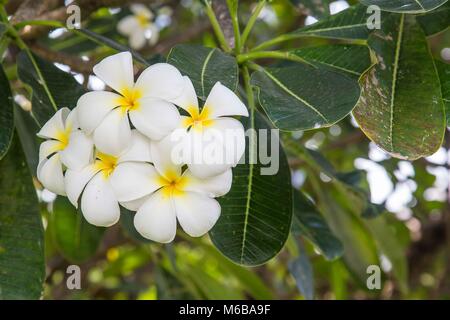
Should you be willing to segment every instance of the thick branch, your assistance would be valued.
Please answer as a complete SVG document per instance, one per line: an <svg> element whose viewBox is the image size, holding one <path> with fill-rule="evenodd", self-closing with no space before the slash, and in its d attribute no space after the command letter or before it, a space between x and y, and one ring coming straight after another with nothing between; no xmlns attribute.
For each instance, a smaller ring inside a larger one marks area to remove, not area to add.
<svg viewBox="0 0 450 320"><path fill-rule="evenodd" d="M234 32L231 17L227 5L226 0L212 0L212 7L215 14L224 34L226 40L230 48L234 48L235 44Z"/></svg>

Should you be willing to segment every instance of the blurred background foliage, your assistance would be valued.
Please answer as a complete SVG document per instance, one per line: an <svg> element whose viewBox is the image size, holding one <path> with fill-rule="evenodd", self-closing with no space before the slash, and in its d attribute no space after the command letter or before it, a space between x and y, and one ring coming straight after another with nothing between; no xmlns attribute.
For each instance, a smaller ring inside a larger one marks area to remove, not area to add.
<svg viewBox="0 0 450 320"><path fill-rule="evenodd" d="M294 191L294 219L291 234L283 250L265 265L249 268L238 266L227 259L212 245L208 237L193 239L180 232L174 243L167 245L156 244L141 238L132 227L132 212L123 212L120 223L106 230L88 225L65 198L56 197L41 187L35 178L45 230L46 279L44 299L330 299L397 299L450 298L450 247L449 144L444 145L434 156L411 162L392 158L368 140L350 116L330 128L303 132L284 133L283 139L292 173L293 186L303 192ZM86 89L98 89L103 85L92 73L92 64L115 51L82 35L58 29L29 35L29 46L37 54L73 76ZM187 42L216 47L215 39L200 2L195 0L169 1L148 1L156 16L156 22L161 30L160 41L154 46L145 48L138 53L149 61L161 61L173 45ZM314 6L317 1L273 0L261 12L248 42L252 46L325 17L330 13ZM88 17L83 16L83 27L125 45L128 41L116 31L117 22L130 11L128 7L96 7ZM11 81L16 103L16 125L21 136L20 128L32 125L21 115L27 107L28 88L17 81L16 53L12 52L4 62L7 77ZM450 31L446 30L428 39L435 59L449 59ZM366 286L366 267L372 264L380 265L383 271L381 290L368 290ZM280 48L292 49L322 44L346 43L338 40L303 38L281 43ZM72 264L78 264L82 271L81 290L66 290L66 267ZM256 1L240 1L239 16L244 23L248 20ZM330 3L332 14L358 2L323 0L326 9ZM6 10L14 10L15 1L8 1ZM27 159L31 168L36 167L31 154ZM361 199L371 199L370 208ZM36 144L24 150L36 150ZM271 64L269 59L260 64Z"/></svg>

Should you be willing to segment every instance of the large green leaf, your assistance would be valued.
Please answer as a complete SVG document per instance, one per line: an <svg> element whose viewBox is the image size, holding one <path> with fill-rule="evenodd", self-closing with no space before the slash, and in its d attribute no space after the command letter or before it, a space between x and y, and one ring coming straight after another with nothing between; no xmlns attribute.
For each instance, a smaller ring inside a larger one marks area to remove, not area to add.
<svg viewBox="0 0 450 320"><path fill-rule="evenodd" d="M279 171L274 175L265 175L261 174L262 165L259 159L255 159L256 154L256 141L252 140L247 146L246 164L239 164L233 171L233 182L231 190L227 195L219 199L222 210L220 218L210 233L211 240L222 253L236 263L244 265L256 265L264 263L276 255L282 248L289 234L293 209L290 173L286 157L280 146L279 156ZM264 119L258 114L252 112L248 120L247 128L258 130L270 128ZM268 137L268 148L272 145L269 132ZM251 158L259 161L249 161L249 153ZM278 151L272 149L272 154Z"/></svg>
<svg viewBox="0 0 450 320"><path fill-rule="evenodd" d="M330 0L290 0L291 3L302 11L302 13L307 15L312 16L318 19L325 17L330 15L329 4Z"/></svg>
<svg viewBox="0 0 450 320"><path fill-rule="evenodd" d="M216 48L209 48L198 45L183 44L173 47L168 56L167 62L173 65L179 69L183 75L189 76L192 81L198 97L204 101L217 80L230 89L236 91L238 80L238 66L235 58L222 52Z"/></svg>
<svg viewBox="0 0 450 320"><path fill-rule="evenodd" d="M421 13L433 10L444 4L448 0L360 0L360 2L366 5L375 5L379 6L383 10L392 12L403 13Z"/></svg>
<svg viewBox="0 0 450 320"><path fill-rule="evenodd" d="M312 300L314 297L314 284L313 269L309 258L302 244L299 241L298 246L299 256L288 262L288 268L293 277L295 278L297 286L301 294L308 300Z"/></svg>
<svg viewBox="0 0 450 320"><path fill-rule="evenodd" d="M16 104L14 106L14 119L16 131L20 140L25 156L27 162L30 169L31 175L36 175L39 158L39 139L36 134L38 133L39 127L36 121L32 117L30 112L26 111Z"/></svg>
<svg viewBox="0 0 450 320"><path fill-rule="evenodd" d="M441 86L442 96L444 103L445 110L447 122L447 126L449 126L450 128L450 64L441 61L435 60L435 62L438 72L440 79Z"/></svg>
<svg viewBox="0 0 450 320"><path fill-rule="evenodd" d="M22 51L18 56L17 60L18 74L20 80L30 86L33 91L32 98L32 114L41 126L55 113L58 108L66 107L71 108L75 107L78 99L85 91L82 85L77 82L72 75L61 70L51 63L35 55L30 56L26 52Z"/></svg>
<svg viewBox="0 0 450 320"><path fill-rule="evenodd" d="M303 236L313 243L316 248L329 260L333 260L340 257L343 253L343 246L339 239L332 233L327 224L312 202L302 193L302 192L293 190L294 211L292 229L294 234L298 234Z"/></svg>
<svg viewBox="0 0 450 320"><path fill-rule="evenodd" d="M369 45L375 53L378 63L361 78L362 94L357 106L354 110L354 115L361 128L367 136L394 157L412 160L433 154L441 145L445 129L445 117L439 80L433 60L428 48L425 36L413 17L402 14L393 16L382 24L383 29L373 33L368 40Z"/></svg>
<svg viewBox="0 0 450 320"><path fill-rule="evenodd" d="M15 138L8 153L0 162L0 299L37 299L41 297L43 289L43 283L45 275L44 246L44 233L36 194L23 153L17 139Z"/></svg>
<svg viewBox="0 0 450 320"><path fill-rule="evenodd" d="M74 207L65 197L58 197L54 203L53 211L50 215L50 219L49 224L52 238L57 248L61 253L65 257L70 261L78 263L86 260L96 253L97 248L101 241L104 230L103 228L96 227L88 223L84 218L81 212Z"/></svg>
<svg viewBox="0 0 450 320"><path fill-rule="evenodd" d="M13 100L9 82L6 76L2 66L0 64L0 161L8 150L12 139L14 127L13 106Z"/></svg>
<svg viewBox="0 0 450 320"><path fill-rule="evenodd" d="M359 45L337 44L335 45L329 45L313 47L306 47L290 51L294 54L315 65L326 67L333 71L340 72L349 76L358 78L372 65L370 55L370 51L367 46Z"/></svg>
<svg viewBox="0 0 450 320"><path fill-rule="evenodd" d="M277 68L267 68L254 72L251 80L252 84L258 88L258 97L261 105L275 126L283 130L306 130L330 126L349 114L357 102L360 94L360 89L356 80L339 73L330 71L324 67L314 66L298 63L289 67Z"/></svg>
<svg viewBox="0 0 450 320"><path fill-rule="evenodd" d="M427 36L433 35L449 28L450 22L450 2L446 2L446 4L428 13L417 16L417 19L422 28Z"/></svg>
<svg viewBox="0 0 450 320"><path fill-rule="evenodd" d="M358 4L347 9L335 15L330 16L316 23L297 30L289 34L291 37L303 37L307 36L329 38L343 39L360 40L366 40L371 31L367 26L367 22L370 15L367 12L367 7ZM386 14L382 14L382 20Z"/></svg>

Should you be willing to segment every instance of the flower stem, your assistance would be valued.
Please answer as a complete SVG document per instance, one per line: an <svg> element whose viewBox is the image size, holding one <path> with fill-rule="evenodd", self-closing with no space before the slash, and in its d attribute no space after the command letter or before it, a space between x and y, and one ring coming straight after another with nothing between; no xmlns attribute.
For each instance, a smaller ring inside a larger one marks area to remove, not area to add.
<svg viewBox="0 0 450 320"><path fill-rule="evenodd" d="M249 19L247 24L242 34L241 39L241 47L245 47L244 46L253 27L261 11L265 5L266 4L266 0L261 0L256 7L254 11Z"/></svg>
<svg viewBox="0 0 450 320"><path fill-rule="evenodd" d="M290 33L292 34L284 34L264 42L253 48L253 51L258 51L269 48L276 44L286 41L293 40L291 39L296 39L302 37L302 35L300 34L296 34Z"/></svg>
<svg viewBox="0 0 450 320"><path fill-rule="evenodd" d="M237 57L238 63L243 63L249 61L249 60L264 59L270 58L287 60L304 63L310 64L309 62L298 56L289 52L273 51L257 51L255 52L253 51L248 53L240 54Z"/></svg>
<svg viewBox="0 0 450 320"><path fill-rule="evenodd" d="M205 1L206 9L206 13L209 19L215 34L220 44L224 50L224 51L228 52L232 51L226 40L223 32L218 21L209 1Z"/></svg>
<svg viewBox="0 0 450 320"><path fill-rule="evenodd" d="M238 55L241 51L242 46L241 43L241 38L239 26L238 11L238 0L226 0L231 19L232 24L234 33L235 45L235 51Z"/></svg>

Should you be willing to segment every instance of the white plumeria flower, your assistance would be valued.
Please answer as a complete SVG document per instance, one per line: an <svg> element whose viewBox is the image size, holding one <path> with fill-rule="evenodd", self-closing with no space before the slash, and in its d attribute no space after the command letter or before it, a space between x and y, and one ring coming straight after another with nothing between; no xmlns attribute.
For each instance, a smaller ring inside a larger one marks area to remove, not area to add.
<svg viewBox="0 0 450 320"><path fill-rule="evenodd" d="M45 188L54 193L61 195L65 195L64 180L64 169L69 168L74 170L78 170L86 166L92 160L93 154L93 144L92 139L85 135L82 131L78 129L77 116L76 117L77 108L71 111L67 108L62 108L56 112L54 116L41 128L37 135L42 138L47 139L40 145L39 156L39 162L37 170L37 176L39 180Z"/></svg>
<svg viewBox="0 0 450 320"><path fill-rule="evenodd" d="M119 32L129 38L129 43L132 48L138 50L144 47L146 43L148 43L153 46L159 39L159 30L157 26L152 22L153 17L153 13L145 6L141 4L134 4L129 7L133 14L124 18L119 22L117 27Z"/></svg>
<svg viewBox="0 0 450 320"><path fill-rule="evenodd" d="M199 107L196 92L190 79L184 76L185 86L182 95L172 101L181 108L187 111L190 116L182 116L181 129L177 130L159 142L153 143L153 149L159 149L159 144L167 144L170 139L172 143L172 160L176 163L182 161L187 164L191 172L200 179L217 175L236 165L245 151L245 135L244 128L240 121L226 116L248 116L248 112L246 107L233 91L224 86L219 81L214 85L201 111ZM181 153L181 157L176 157Z"/></svg>
<svg viewBox="0 0 450 320"><path fill-rule="evenodd" d="M96 152L95 161L85 167L81 170L67 170L64 179L67 196L73 205L78 208L78 200L81 194L81 211L88 222L94 225L106 227L114 224L120 219L120 210L118 197L115 190L130 184L130 180L135 179L137 171L131 171L128 176L124 177L120 175L124 168L137 167L150 161L149 139L144 136L137 131L133 129L130 147L124 151L118 154L105 154L99 151ZM142 196L142 190L135 189L128 192L137 196ZM117 173L121 176L116 177Z"/></svg>
<svg viewBox="0 0 450 320"><path fill-rule="evenodd" d="M145 69L135 83L134 78L132 55L128 52L123 52L106 58L93 67L93 71L97 76L118 93L103 91L97 91L89 92L80 97L77 104L78 112L78 118L80 126L87 134L93 134L94 143L101 152L108 154L118 154L128 147L131 136L131 130L129 119L137 130L151 139L158 140L167 135L179 125L180 116L176 107L170 101L181 95L184 85L184 81L180 72L170 64L164 63L157 63Z"/></svg>
<svg viewBox="0 0 450 320"><path fill-rule="evenodd" d="M177 219L185 232L191 236L196 237L202 236L213 227L220 215L221 208L218 202L214 198L224 195L230 190L232 182L232 172L230 168L219 175L204 179L198 179L188 168L182 173L182 166L173 164L170 160L171 155L170 144L161 143L157 153L152 153L152 160L154 165L148 164L129 163L117 168L112 179L112 183L118 198L122 205L129 210L136 211L134 223L136 229L144 238L163 243L171 242L176 235Z"/></svg>

